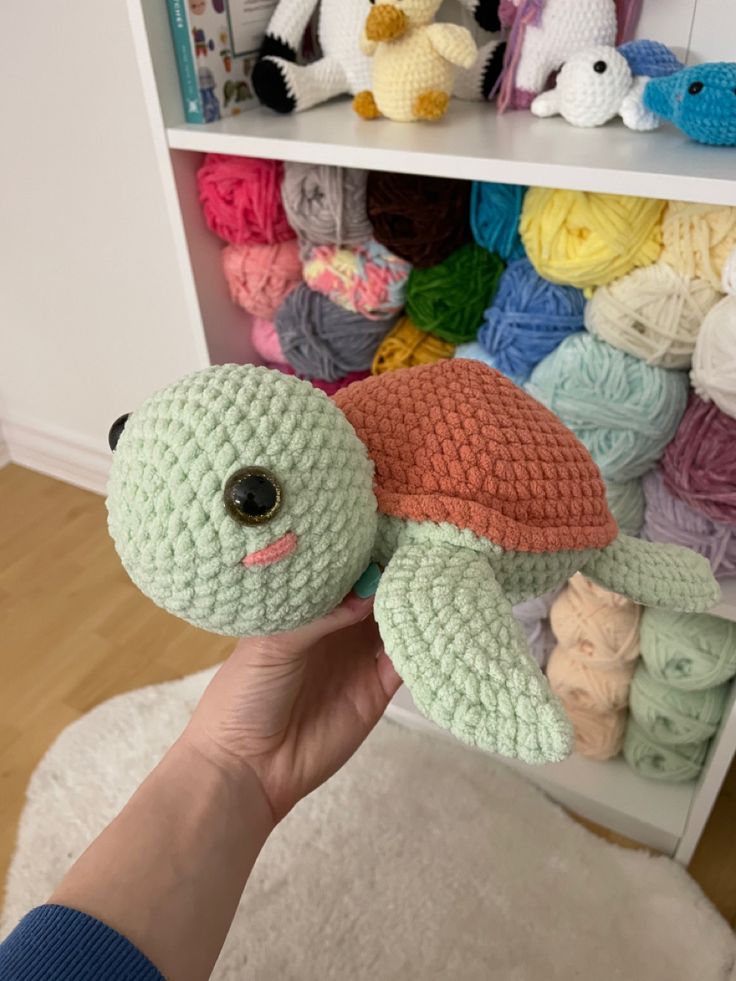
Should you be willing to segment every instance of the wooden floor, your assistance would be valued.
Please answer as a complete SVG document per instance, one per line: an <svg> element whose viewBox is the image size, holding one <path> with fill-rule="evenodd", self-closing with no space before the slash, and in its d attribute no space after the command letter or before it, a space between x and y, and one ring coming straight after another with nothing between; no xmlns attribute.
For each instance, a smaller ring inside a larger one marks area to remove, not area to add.
<svg viewBox="0 0 736 981"><path fill-rule="evenodd" d="M103 700L124 691L181 677L221 661L232 646L232 641L203 633L165 614L137 592L124 573L107 534L104 501L99 497L12 465L0 470L0 882L4 881L28 778L48 746L63 728ZM692 874L730 923L736 925L736 774L734 765L691 867ZM612 833L597 829L607 839L631 845Z"/></svg>

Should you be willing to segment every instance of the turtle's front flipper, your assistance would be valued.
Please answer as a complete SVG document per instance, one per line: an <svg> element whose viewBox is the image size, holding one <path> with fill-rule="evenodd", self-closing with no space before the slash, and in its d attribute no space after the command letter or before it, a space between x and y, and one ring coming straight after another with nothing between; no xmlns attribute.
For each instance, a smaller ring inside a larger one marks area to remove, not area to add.
<svg viewBox="0 0 736 981"><path fill-rule="evenodd" d="M603 587L626 596L639 603L681 612L703 612L712 608L720 599L720 589L705 558L686 548L673 545L649 543L621 534L611 545L596 553L581 570L585 575Z"/></svg>
<svg viewBox="0 0 736 981"><path fill-rule="evenodd" d="M529 656L526 640L486 558L474 551L443 544L419 542L400 545L389 562L376 594L375 613L387 652L421 710L429 718L467 743L536 764L561 760L573 750L573 731L562 707L551 692L536 663Z"/></svg>

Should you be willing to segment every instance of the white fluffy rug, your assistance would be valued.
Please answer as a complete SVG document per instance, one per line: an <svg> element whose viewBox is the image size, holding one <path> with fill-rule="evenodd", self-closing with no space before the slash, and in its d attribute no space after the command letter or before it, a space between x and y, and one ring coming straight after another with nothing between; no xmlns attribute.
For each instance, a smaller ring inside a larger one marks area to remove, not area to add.
<svg viewBox="0 0 736 981"><path fill-rule="evenodd" d="M522 779L489 759L383 722L345 771L294 811L270 841L254 873L214 977L219 981L432 981L725 981L732 972L736 951L731 932L686 873L672 861L622 850L590 835ZM28 908L44 900L72 860L115 813L181 729L211 673L127 694L106 702L63 732L32 776L7 889L3 934Z"/></svg>

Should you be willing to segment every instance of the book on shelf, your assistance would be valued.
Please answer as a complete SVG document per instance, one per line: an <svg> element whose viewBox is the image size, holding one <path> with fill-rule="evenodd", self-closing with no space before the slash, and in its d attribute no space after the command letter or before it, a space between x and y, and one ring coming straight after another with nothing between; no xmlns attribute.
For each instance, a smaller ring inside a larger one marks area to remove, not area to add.
<svg viewBox="0 0 736 981"><path fill-rule="evenodd" d="M186 121L192 123L206 123L237 114L258 104L251 85L252 69L277 0L167 0L169 17L174 45Z"/></svg>

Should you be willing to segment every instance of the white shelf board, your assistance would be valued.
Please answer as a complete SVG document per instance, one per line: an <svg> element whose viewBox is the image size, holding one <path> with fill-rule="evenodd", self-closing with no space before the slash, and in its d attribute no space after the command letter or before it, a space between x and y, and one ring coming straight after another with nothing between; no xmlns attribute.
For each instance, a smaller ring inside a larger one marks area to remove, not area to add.
<svg viewBox="0 0 736 981"><path fill-rule="evenodd" d="M500 116L487 104L454 102L445 120L434 124L404 124L383 120L368 122L357 118L347 100L338 100L300 114L285 117L260 107L209 125L180 124L167 129L168 143L174 149L224 153L400 172L626 194L736 206L736 148L705 147L691 142L669 125L653 133L634 133L617 121L599 129L572 128L561 119L537 119L527 112L513 112Z"/></svg>
<svg viewBox="0 0 736 981"><path fill-rule="evenodd" d="M736 578L731 578L720 581L722 592L722 600L710 613L731 620L736 621Z"/></svg>

